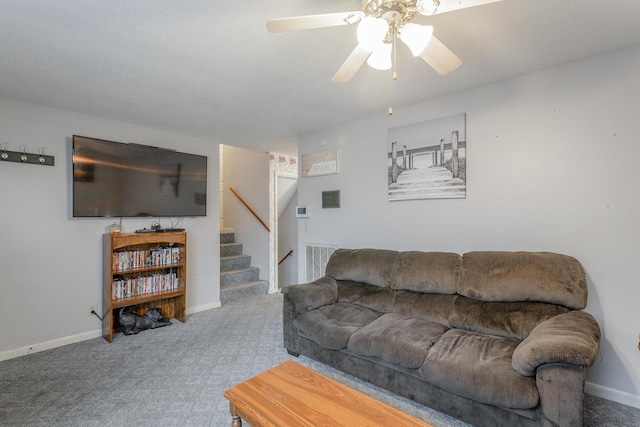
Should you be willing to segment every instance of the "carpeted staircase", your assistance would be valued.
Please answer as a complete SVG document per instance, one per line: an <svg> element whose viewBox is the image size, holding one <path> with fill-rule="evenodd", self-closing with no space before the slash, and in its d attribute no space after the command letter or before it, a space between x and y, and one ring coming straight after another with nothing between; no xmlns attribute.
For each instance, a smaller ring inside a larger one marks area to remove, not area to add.
<svg viewBox="0 0 640 427"><path fill-rule="evenodd" d="M235 236L233 232L221 232L220 237L220 296L222 304L231 302L256 295L262 295L267 293L268 287L268 281L259 279L259 269L255 267L251 267L251 256L242 254L243 245L235 242Z"/></svg>

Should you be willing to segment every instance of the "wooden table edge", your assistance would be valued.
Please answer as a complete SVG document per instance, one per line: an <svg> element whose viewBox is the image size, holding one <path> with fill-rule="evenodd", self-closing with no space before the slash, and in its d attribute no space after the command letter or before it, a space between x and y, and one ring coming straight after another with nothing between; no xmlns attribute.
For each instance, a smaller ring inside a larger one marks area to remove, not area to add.
<svg viewBox="0 0 640 427"><path fill-rule="evenodd" d="M315 371L296 362L290 360L278 365L255 376L224 391L223 395L229 402L229 406L232 419L232 427L241 427L243 419L253 427L274 427L275 425L263 414L257 412L249 407L244 408L245 404L241 397L234 393L236 388L261 377L271 375L276 371L280 371L284 370L286 374L291 366L295 369L305 371L321 382L325 382L333 387L364 400L378 405L386 411L395 414L400 415L403 420L410 421L410 424L395 424L394 427L403 425L419 427L433 427L432 425L425 422L390 405L380 401L360 391L339 382L325 375ZM268 395L263 397L268 399Z"/></svg>

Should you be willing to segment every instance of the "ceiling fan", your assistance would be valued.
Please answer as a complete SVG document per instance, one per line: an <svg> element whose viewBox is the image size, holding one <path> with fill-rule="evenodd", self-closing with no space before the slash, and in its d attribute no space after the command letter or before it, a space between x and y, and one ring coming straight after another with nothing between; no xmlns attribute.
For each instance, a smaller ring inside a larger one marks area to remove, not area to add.
<svg viewBox="0 0 640 427"><path fill-rule="evenodd" d="M363 10L273 19L267 22L267 30L273 33L334 26L358 24L357 32L358 44L345 61L333 78L332 82L349 82L366 60L372 68L383 70L391 69L395 63L396 42L398 38L409 47L414 56L419 56L439 74L444 75L456 69L462 64L462 60L457 56L433 35L433 27L416 24L411 22L418 14L430 16L500 1L502 0L363 0Z"/></svg>

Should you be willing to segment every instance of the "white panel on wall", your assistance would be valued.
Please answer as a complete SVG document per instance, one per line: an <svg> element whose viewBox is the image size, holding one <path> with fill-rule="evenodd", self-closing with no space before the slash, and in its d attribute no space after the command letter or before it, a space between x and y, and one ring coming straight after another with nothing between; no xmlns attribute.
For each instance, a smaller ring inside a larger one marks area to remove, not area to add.
<svg viewBox="0 0 640 427"><path fill-rule="evenodd" d="M329 259L338 247L337 245L329 244L324 244L308 243L305 245L306 279L307 282L311 282L324 276L327 263L328 263Z"/></svg>

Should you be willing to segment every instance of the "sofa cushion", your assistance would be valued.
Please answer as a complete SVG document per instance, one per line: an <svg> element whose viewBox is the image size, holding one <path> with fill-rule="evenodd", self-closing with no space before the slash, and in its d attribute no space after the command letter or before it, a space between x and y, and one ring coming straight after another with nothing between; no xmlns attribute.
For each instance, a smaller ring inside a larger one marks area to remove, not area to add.
<svg viewBox="0 0 640 427"><path fill-rule="evenodd" d="M546 252L471 252L463 255L463 269L458 288L458 293L475 300L501 302L533 301L557 304L574 309L583 309L587 302L587 286L585 273L580 263L574 257Z"/></svg>
<svg viewBox="0 0 640 427"><path fill-rule="evenodd" d="M396 300L398 305L402 307L410 305L411 309L406 316L426 321L433 322L449 327L449 319L453 304L457 296L455 295L425 294L407 291L396 291Z"/></svg>
<svg viewBox="0 0 640 427"><path fill-rule="evenodd" d="M390 289L362 283L350 281L338 281L338 302L348 302L358 304L380 312L397 312L402 311L402 307L397 304L394 292Z"/></svg>
<svg viewBox="0 0 640 427"><path fill-rule="evenodd" d="M558 305L534 302L486 302L473 300L459 295L455 300L449 319L451 327L482 333L490 334L513 339L524 340L538 324L550 318L570 311L565 307Z"/></svg>
<svg viewBox="0 0 640 427"><path fill-rule="evenodd" d="M408 251L399 253L394 263L391 278L391 289L405 290L424 293L455 294L457 290L459 276L462 262L462 258L459 254L440 252L427 252Z"/></svg>
<svg viewBox="0 0 640 427"><path fill-rule="evenodd" d="M293 324L309 338L320 345L329 349L336 350L346 348L349 338L354 332L378 318L383 314L359 305L347 303L336 303L303 313L296 317Z"/></svg>
<svg viewBox="0 0 640 427"><path fill-rule="evenodd" d="M407 368L416 369L422 365L429 349L440 336L445 332L447 328L438 324L405 317L397 313L391 313L383 315L366 326L352 334L349 340L347 348L351 351L359 355L376 357Z"/></svg>
<svg viewBox="0 0 640 427"><path fill-rule="evenodd" d="M423 365L419 370L419 374L432 384L452 393L483 403L513 409L524 409L533 408L538 404L539 396L534 378L520 375L512 368L511 358L518 342L498 337L454 329L450 329L432 346Z"/></svg>
<svg viewBox="0 0 640 427"><path fill-rule="evenodd" d="M393 264L398 252L389 250L367 249L338 249L333 253L328 262L325 270L325 274L337 280L348 280L383 287L389 287L390 283Z"/></svg>

